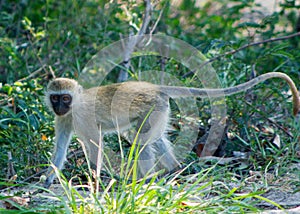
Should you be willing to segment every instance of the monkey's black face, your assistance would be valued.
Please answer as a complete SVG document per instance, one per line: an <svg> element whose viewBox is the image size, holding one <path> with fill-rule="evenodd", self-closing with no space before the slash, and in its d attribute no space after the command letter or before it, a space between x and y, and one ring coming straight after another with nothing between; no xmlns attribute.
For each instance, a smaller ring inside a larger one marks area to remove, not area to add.
<svg viewBox="0 0 300 214"><path fill-rule="evenodd" d="M56 114L60 116L65 115L71 108L72 99L71 95L67 94L53 94L51 95L50 96L50 101L52 105L53 109L55 113Z"/></svg>

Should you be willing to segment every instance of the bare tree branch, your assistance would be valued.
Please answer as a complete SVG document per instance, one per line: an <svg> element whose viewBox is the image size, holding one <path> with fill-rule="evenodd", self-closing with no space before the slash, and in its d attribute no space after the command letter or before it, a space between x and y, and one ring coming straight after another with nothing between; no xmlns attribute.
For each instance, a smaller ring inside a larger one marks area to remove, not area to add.
<svg viewBox="0 0 300 214"><path fill-rule="evenodd" d="M145 0L146 5L144 18L143 19L142 25L138 33L139 36L141 36L145 34L146 32L146 30L150 22L151 18L152 8L151 1L149 0Z"/></svg>
<svg viewBox="0 0 300 214"><path fill-rule="evenodd" d="M152 35L156 28L159 22L160 21L165 8L165 4L162 9L161 8L160 13L157 19L150 32L150 35Z"/></svg>
<svg viewBox="0 0 300 214"><path fill-rule="evenodd" d="M226 52L225 53L213 58L209 60L210 62L218 59L222 57L227 55L231 55L236 53L251 46L255 46L266 43L278 41L283 40L289 39L293 37L300 36L300 32L299 32L286 36L275 38L273 38L257 42L250 43L239 48L238 49Z"/></svg>
<svg viewBox="0 0 300 214"><path fill-rule="evenodd" d="M229 51L212 58L206 61L202 64L201 64L200 68L201 68L212 62L221 58L228 55L232 55L240 51L252 46L255 46L267 43L272 42L278 41L285 40L295 37L300 36L300 32L296 32L298 33L291 34L286 36L274 38L269 39L257 42L250 43L239 48L238 49ZM183 77L186 77L190 75L194 74L195 71L191 71L183 75Z"/></svg>
<svg viewBox="0 0 300 214"><path fill-rule="evenodd" d="M202 65L200 66L205 66L205 65L214 61L220 58L228 55L232 55L240 51L252 46L255 46L267 43L272 42L283 40L286 40L295 37L300 36L300 32L299 32L286 36L275 38L273 38L257 42L250 43L239 48L238 49L226 52L225 53L212 58L211 59L207 61Z"/></svg>
<svg viewBox="0 0 300 214"><path fill-rule="evenodd" d="M146 0L144 1L146 5L145 8L145 13L143 18L142 25L136 35L137 37L133 37L133 33L131 30L129 39L126 49L125 47L125 52L123 62L124 69L121 70L118 77L118 82L122 82L128 79L128 72L130 65L130 58L133 51L135 47L140 41L140 40L142 37L146 32L146 30L150 22L151 18L152 8L151 2L150 0Z"/></svg>

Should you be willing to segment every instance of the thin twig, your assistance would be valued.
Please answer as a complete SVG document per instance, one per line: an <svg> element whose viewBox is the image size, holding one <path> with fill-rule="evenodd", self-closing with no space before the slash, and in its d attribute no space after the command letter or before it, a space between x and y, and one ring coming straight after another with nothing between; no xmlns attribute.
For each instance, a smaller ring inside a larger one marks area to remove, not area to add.
<svg viewBox="0 0 300 214"><path fill-rule="evenodd" d="M288 131L283 127L275 121L269 118L267 114L259 109L258 109L251 104L250 102L246 101L245 102L246 104L257 111L260 115L261 116L265 119L267 120L278 128L282 130L285 134L292 138L294 137L293 134Z"/></svg>
<svg viewBox="0 0 300 214"><path fill-rule="evenodd" d="M300 36L300 32L299 32L286 36L274 38L269 39L257 42L250 43L239 48L238 49L226 52L225 53L212 58L207 61L201 65L201 67L218 59L227 55L232 55L240 51L252 46L255 46L267 43L272 42L283 40L286 40L295 37Z"/></svg>
<svg viewBox="0 0 300 214"><path fill-rule="evenodd" d="M16 182L16 185L14 186L10 186L0 190L0 193L6 192L6 191L15 189L20 187L20 185L24 184L28 184L27 181L31 180L31 179L44 173L48 170L46 169L44 169L32 175L21 181ZM40 182L36 182L37 185Z"/></svg>
<svg viewBox="0 0 300 214"><path fill-rule="evenodd" d="M160 12L160 13L157 19L150 32L150 34L151 36L154 32L158 24L161 19L163 13L166 6L167 5L164 5Z"/></svg>
<svg viewBox="0 0 300 214"><path fill-rule="evenodd" d="M52 66L49 66L49 70L51 74L54 79L56 78L56 76L52 68Z"/></svg>
<svg viewBox="0 0 300 214"><path fill-rule="evenodd" d="M33 77L38 74L42 71L44 70L45 66L44 64L43 66L36 70L26 77L22 78L18 80L18 81L22 82L20 81L25 81Z"/></svg>
<svg viewBox="0 0 300 214"><path fill-rule="evenodd" d="M33 49L39 62L42 67L42 68L47 74L47 70L45 68L45 62L44 64L34 48ZM27 36L28 40L32 47L34 47L34 45L32 41L29 36L28 34Z"/></svg>

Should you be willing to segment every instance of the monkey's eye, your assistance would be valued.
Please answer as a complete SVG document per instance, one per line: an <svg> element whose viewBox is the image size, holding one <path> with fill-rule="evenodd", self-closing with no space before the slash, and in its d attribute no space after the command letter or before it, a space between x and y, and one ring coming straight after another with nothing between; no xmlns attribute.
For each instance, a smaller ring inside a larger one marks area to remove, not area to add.
<svg viewBox="0 0 300 214"><path fill-rule="evenodd" d="M57 102L59 101L59 95L50 95L50 97L51 101L56 103Z"/></svg>
<svg viewBox="0 0 300 214"><path fill-rule="evenodd" d="M66 94L64 95L62 95L62 99L64 103L70 103L72 99L70 95Z"/></svg>

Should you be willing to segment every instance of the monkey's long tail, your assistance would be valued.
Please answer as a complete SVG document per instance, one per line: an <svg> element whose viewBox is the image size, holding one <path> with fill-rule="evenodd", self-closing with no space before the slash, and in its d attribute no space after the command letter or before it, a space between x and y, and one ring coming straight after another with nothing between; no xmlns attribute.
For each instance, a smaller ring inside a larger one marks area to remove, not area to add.
<svg viewBox="0 0 300 214"><path fill-rule="evenodd" d="M263 74L247 82L232 87L216 89L196 88L191 88L171 86L160 86L160 90L165 93L171 97L175 98L182 97L219 97L232 95L240 92L245 91L262 82L268 79L273 78L280 78L285 80L288 84L291 90L293 98L293 114L296 116L300 111L300 99L298 91L292 79L287 75L283 73L279 72L268 72L270 73Z"/></svg>

